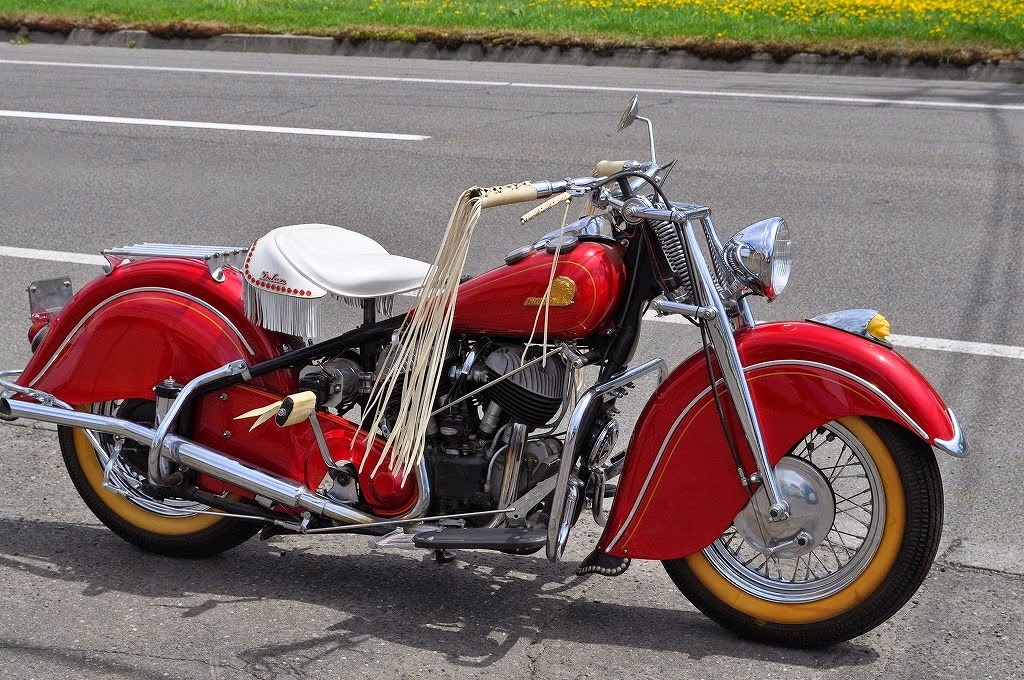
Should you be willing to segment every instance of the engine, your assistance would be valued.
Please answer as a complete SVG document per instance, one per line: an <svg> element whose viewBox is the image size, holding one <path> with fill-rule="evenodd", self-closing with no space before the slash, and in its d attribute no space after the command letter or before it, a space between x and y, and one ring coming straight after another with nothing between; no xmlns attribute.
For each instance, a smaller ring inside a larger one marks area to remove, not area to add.
<svg viewBox="0 0 1024 680"><path fill-rule="evenodd" d="M534 430L553 421L564 404L568 366L562 356L556 355L521 370L524 345L491 343L484 346L479 343L472 350L466 349L454 355L439 390L437 407L454 404L435 416L428 425L425 453L429 469L435 506L431 511L440 514L453 514L494 509L501 494L512 423L521 423ZM359 357L353 354L310 365L300 371L299 389L314 391L319 405L343 415L369 392L375 374L362 371ZM558 471L563 442L557 437L531 435L526 443L521 470L512 499ZM482 387L487 388L470 398L459 399ZM397 396L393 396L388 408L397 404ZM484 516L479 523L487 523L490 519Z"/></svg>
<svg viewBox="0 0 1024 680"><path fill-rule="evenodd" d="M513 419L531 426L539 426L548 422L559 411L565 395L566 364L560 355L532 366L523 371L516 373L506 380L497 383L488 391L493 401ZM487 375L491 380L505 375L519 368L523 348L514 346L502 346L489 353L485 362Z"/></svg>
<svg viewBox="0 0 1024 680"><path fill-rule="evenodd" d="M452 403L460 397L486 385L487 389L438 415L428 431L427 450L438 513L445 514L486 510L496 508L504 477L506 456L512 422L519 422L533 429L549 423L560 412L565 394L567 364L559 355L516 372L521 367L522 345L493 344L478 353L474 351L454 362L449 372L448 393L442 398L445 403ZM523 463L513 499L557 471L562 451L561 439L553 437L531 437L526 444Z"/></svg>

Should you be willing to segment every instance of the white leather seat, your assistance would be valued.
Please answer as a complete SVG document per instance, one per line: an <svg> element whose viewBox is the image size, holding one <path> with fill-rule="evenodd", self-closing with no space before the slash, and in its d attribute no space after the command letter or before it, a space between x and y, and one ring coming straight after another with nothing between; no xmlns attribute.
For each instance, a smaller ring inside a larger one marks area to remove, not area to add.
<svg viewBox="0 0 1024 680"><path fill-rule="evenodd" d="M244 268L247 281L270 292L299 297L318 298L327 293L344 298L379 298L413 290L420 287L429 269L430 264L413 259L389 254L383 246L367 236L339 227L322 224L300 224L277 228L258 240L249 251Z"/></svg>

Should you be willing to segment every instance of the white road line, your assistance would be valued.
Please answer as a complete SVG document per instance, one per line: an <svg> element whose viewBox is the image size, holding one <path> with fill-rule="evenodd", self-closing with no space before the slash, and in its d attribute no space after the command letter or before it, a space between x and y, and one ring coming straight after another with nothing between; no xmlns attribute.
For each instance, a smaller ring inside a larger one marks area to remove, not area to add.
<svg viewBox="0 0 1024 680"><path fill-rule="evenodd" d="M71 68L81 68L127 70L225 75L256 76L343 80L381 82L401 82L431 84L453 84L483 86L507 86L511 84L506 81L483 81L471 80L381 76L367 76L339 74L281 71L223 69L188 67L168 67L119 64L106 64L25 60L0 59L0 64L28 65L35 66L53 66Z"/></svg>
<svg viewBox="0 0 1024 680"><path fill-rule="evenodd" d="M991 104L987 103L867 97L824 96L755 92L734 92L730 91L648 88L496 81L353 75L323 73L154 66L27 60L0 59L0 64L74 68L123 70L221 75L254 76L400 83L527 88L557 90L656 94L701 97L709 97L880 106L900 106L948 109L1024 111L1024 104Z"/></svg>
<svg viewBox="0 0 1024 680"><path fill-rule="evenodd" d="M889 335L889 340L895 345L902 347L907 347L930 350L1019 359L1024 359L1024 347L962 341L934 338L898 335Z"/></svg>
<svg viewBox="0 0 1024 680"><path fill-rule="evenodd" d="M690 321L685 317L681 315L669 315L661 316L652 310L648 310L642 317L644 321L655 321L667 323L692 325Z"/></svg>
<svg viewBox="0 0 1024 680"><path fill-rule="evenodd" d="M891 343L900 348L910 348L1017 359L1024 359L1024 347L926 337L892 334L887 338ZM659 316L654 311L649 311L643 316L644 320L648 320L679 324L690 324L687 319L679 315Z"/></svg>
<svg viewBox="0 0 1024 680"><path fill-rule="evenodd" d="M993 110L1024 111L1024 105L1000 104L990 104L971 102L949 102L933 100L924 100L806 95L698 90L691 90L575 85L560 85L509 83L510 87L540 88L566 90L619 92L624 93L640 93L746 99L849 104L876 106L880 105L895 106L981 110Z"/></svg>
<svg viewBox="0 0 1024 680"><path fill-rule="evenodd" d="M101 265L108 263L102 255L87 254L46 250L0 246L0 256L27 259L80 264Z"/></svg>
<svg viewBox="0 0 1024 680"><path fill-rule="evenodd" d="M939 351L1018 359L1024 359L1024 347L913 336L892 335L888 338L897 346ZM108 263L103 256L70 252L0 246L0 257L8 257L80 264L102 265ZM679 315L657 316L652 310L644 314L644 319L667 323L690 323Z"/></svg>
<svg viewBox="0 0 1024 680"><path fill-rule="evenodd" d="M24 111L0 110L0 117L42 120L50 120L163 127L220 130L283 134L407 141L423 141L431 137L422 135L398 134L357 131L232 124L209 122L151 119Z"/></svg>

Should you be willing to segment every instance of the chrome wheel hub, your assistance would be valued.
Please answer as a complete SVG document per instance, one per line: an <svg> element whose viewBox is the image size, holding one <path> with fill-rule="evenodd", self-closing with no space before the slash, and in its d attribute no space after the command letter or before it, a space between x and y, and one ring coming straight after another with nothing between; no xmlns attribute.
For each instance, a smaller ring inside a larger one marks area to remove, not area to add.
<svg viewBox="0 0 1024 680"><path fill-rule="evenodd" d="M124 453L127 442L96 433L101 442L106 443L103 450L95 450L100 465L105 471L109 468L109 474L106 474L104 488L121 496L137 507L160 516L176 518L193 516L200 512L208 511L209 507L195 502L169 498L151 498L140 489L145 479L144 474L130 463ZM125 402L120 400L93 405L92 412L113 417L125 417L120 411ZM115 459L111 465L111 458Z"/></svg>
<svg viewBox="0 0 1024 680"><path fill-rule="evenodd" d="M734 521L735 529L747 543L764 554L785 558L795 558L808 554L819 545L832 527L835 517L835 501L827 479L815 465L804 459L788 456L781 459L775 468L776 479L784 500L789 504L790 514L785 521L766 522L771 503L763 486L756 492L751 500Z"/></svg>
<svg viewBox="0 0 1024 680"><path fill-rule="evenodd" d="M703 551L711 566L729 582L744 592L770 602L795 603L819 601L845 589L863 573L877 553L882 537L886 514L885 495L879 470L862 442L839 422L831 422L808 434L775 468L783 498L791 505L791 515L786 521L768 522L766 518L769 502L765 491L759 490L722 536Z"/></svg>

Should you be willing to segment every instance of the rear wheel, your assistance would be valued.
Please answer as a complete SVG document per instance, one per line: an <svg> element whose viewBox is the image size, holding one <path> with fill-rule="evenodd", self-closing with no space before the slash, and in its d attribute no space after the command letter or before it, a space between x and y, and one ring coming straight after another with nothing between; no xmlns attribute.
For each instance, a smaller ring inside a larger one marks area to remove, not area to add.
<svg viewBox="0 0 1024 680"><path fill-rule="evenodd" d="M62 454L73 484L92 512L109 528L120 537L145 551L175 557L201 557L213 555L241 544L259 529L260 524L211 514L201 514L209 509L203 505L187 501L151 498L136 490L130 499L103 488L104 467L109 461L117 443L110 435L99 435L102 451L97 451L83 430L59 426L58 437ZM121 442L120 456L112 469L111 483L125 491L136 488L139 482L145 481L147 446L131 440ZM93 412L151 425L153 421L154 402L135 400L119 400L95 405L91 408Z"/></svg>
<svg viewBox="0 0 1024 680"><path fill-rule="evenodd" d="M938 467L930 447L908 431L887 421L849 417L828 424L808 434L776 467L776 474L793 513L787 522L764 522L768 503L766 490L760 488L729 529L703 552L663 564L682 594L710 618L741 636L763 642L794 647L817 647L833 644L861 635L885 621L903 606L923 581L935 556L941 532L943 501Z"/></svg>

